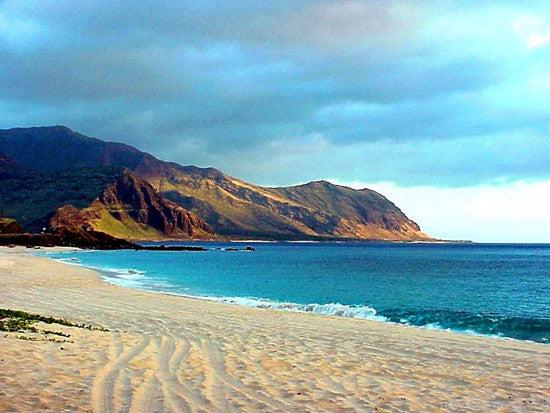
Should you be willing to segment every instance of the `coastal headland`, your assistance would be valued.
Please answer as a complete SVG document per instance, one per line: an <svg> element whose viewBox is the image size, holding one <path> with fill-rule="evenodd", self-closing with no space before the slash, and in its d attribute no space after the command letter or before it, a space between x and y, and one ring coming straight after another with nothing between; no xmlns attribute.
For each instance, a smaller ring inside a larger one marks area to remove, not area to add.
<svg viewBox="0 0 550 413"><path fill-rule="evenodd" d="M26 254L25 248L0 248L0 307L69 320L75 326L37 323L35 330L0 332L0 411L68 410L73 411L282 411L549 411L550 346L507 339L497 339L346 318L251 308L134 290L107 284L93 271Z"/></svg>

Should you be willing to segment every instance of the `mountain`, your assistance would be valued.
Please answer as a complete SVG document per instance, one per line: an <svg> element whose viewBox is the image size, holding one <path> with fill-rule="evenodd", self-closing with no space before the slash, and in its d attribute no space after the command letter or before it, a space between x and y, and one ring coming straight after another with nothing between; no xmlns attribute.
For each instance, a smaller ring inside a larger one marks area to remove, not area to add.
<svg viewBox="0 0 550 413"><path fill-rule="evenodd" d="M343 186L335 185L325 181L317 181L302 185L270 189L271 192L312 210L317 209L323 212L325 219L308 221L308 215L302 218L314 231L321 234L328 233L342 238L349 237L389 239L395 238L404 240L427 237L420 232L420 227L414 222L410 220L391 202L379 193L368 189L356 190Z"/></svg>
<svg viewBox="0 0 550 413"><path fill-rule="evenodd" d="M56 209L47 219L47 227L82 227L106 233L116 237L142 239L181 238L213 238L214 234L210 226L201 219L168 200L164 199L149 183L126 170L121 178L109 186L87 207L80 210L71 205L66 205Z"/></svg>
<svg viewBox="0 0 550 413"><path fill-rule="evenodd" d="M87 137L75 132L64 126L55 126L52 127L16 128L5 130L0 130L0 154L13 158L20 167L24 169L47 170L51 171L79 167L97 167L112 166L123 167L133 170L137 170L141 163L146 170L159 161L151 155L142 152L133 147L124 144L107 142L94 138Z"/></svg>
<svg viewBox="0 0 550 413"><path fill-rule="evenodd" d="M421 232L417 224L406 217L401 210L383 196L368 189L356 190L322 181L292 187L272 188L257 186L232 177L212 168L201 168L162 161L129 145L104 141L79 134L63 126L0 130L0 152L14 159L20 166L46 172L72 167L122 167L130 169L138 176L147 181L167 198L189 211L203 218L218 234L235 237L259 237L281 239L342 238L389 240L431 240L429 236Z"/></svg>
<svg viewBox="0 0 550 413"><path fill-rule="evenodd" d="M371 190L359 191L322 181L293 187L269 188L249 184L212 169L185 167L176 177L174 173L163 182L164 195L189 210L195 212L211 224L217 233L235 236L254 236L291 239L297 239L321 237L390 240L426 240L430 238L421 232L417 224L410 220L392 203L381 195ZM149 180L156 181L158 177L150 175Z"/></svg>

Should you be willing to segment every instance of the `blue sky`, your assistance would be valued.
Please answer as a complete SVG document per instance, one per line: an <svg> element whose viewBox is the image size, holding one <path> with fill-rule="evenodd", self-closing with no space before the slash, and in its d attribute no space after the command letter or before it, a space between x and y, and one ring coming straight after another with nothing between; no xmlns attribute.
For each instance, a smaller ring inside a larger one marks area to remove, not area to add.
<svg viewBox="0 0 550 413"><path fill-rule="evenodd" d="M128 1L0 0L0 127L62 124L90 136L129 143L164 159L202 166L213 166L242 179L262 185L288 185L317 179L376 188L393 200L425 230L438 237L496 241L550 241L550 2L496 1L224 1Z"/></svg>

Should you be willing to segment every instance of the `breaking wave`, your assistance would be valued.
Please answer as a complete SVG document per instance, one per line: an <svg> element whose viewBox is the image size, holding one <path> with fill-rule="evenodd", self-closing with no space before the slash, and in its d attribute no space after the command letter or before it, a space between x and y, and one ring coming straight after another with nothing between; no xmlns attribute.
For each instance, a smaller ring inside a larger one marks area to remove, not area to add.
<svg viewBox="0 0 550 413"><path fill-rule="evenodd" d="M387 321L386 318L377 314L376 310L368 306L359 305L353 306L337 303L319 304L315 303L307 304L301 304L285 302L280 302L263 299L232 297L189 296L191 297L230 304L234 304L260 308L267 308L284 311L308 313L355 318L378 321Z"/></svg>

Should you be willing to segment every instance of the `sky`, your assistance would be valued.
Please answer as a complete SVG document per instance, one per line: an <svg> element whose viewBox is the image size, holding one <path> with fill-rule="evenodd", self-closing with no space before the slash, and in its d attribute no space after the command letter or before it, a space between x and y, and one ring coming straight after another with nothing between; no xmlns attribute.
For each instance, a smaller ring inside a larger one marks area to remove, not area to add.
<svg viewBox="0 0 550 413"><path fill-rule="evenodd" d="M244 1L163 1L0 0L0 128L63 124L85 135L131 144L164 160L211 167L258 185L281 186L322 179L358 188L368 187L384 193L429 234L441 238L499 242L550 242L550 1L323 1L282 0Z"/></svg>

